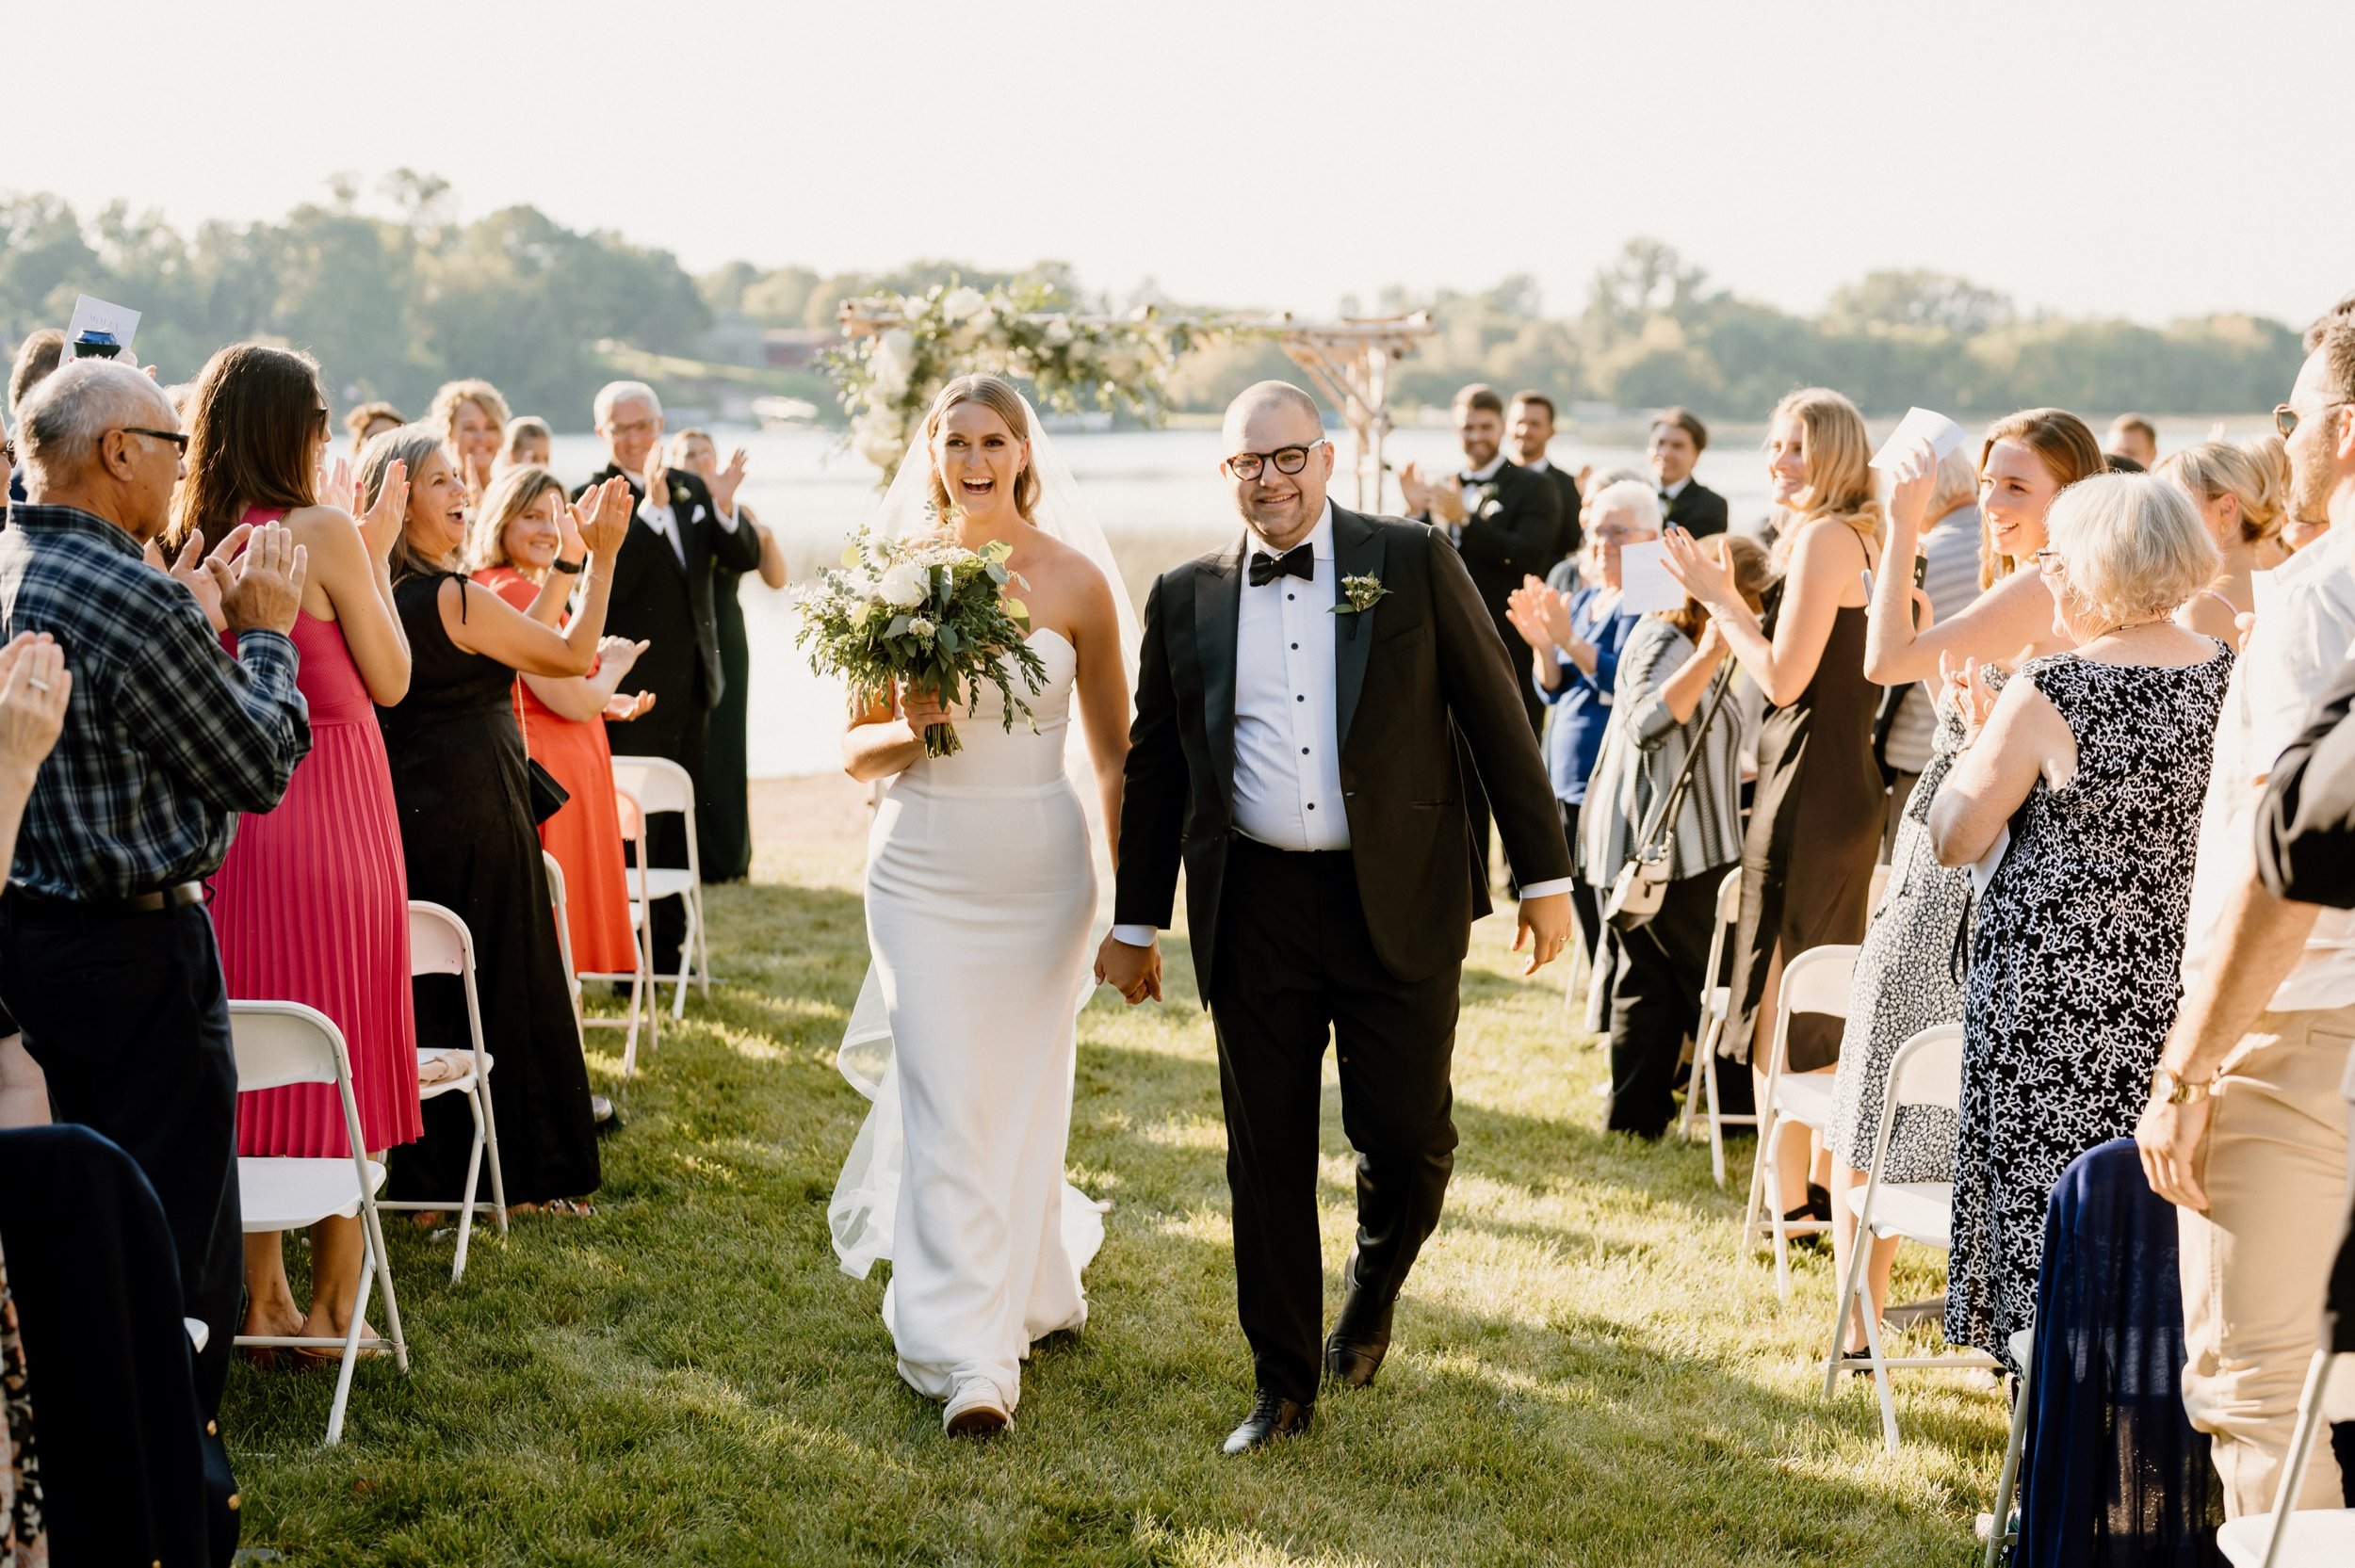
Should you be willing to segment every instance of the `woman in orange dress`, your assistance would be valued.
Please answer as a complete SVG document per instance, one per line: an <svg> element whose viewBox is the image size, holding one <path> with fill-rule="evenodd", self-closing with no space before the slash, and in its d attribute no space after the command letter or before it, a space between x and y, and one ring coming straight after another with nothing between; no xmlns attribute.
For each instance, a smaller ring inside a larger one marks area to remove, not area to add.
<svg viewBox="0 0 2355 1568"><path fill-rule="evenodd" d="M563 871L571 946L576 971L586 974L627 973L637 965L614 784L604 719L631 719L653 703L651 694L616 698L613 692L647 644L607 637L595 671L582 678L520 674L516 686L517 714L528 755L548 770L570 797L565 805L539 826L541 841ZM543 466L507 469L490 487L472 526L469 552L474 579L525 611L558 624L566 610L562 597L541 598L542 585L554 574L578 573L585 558L576 513L560 482Z"/></svg>

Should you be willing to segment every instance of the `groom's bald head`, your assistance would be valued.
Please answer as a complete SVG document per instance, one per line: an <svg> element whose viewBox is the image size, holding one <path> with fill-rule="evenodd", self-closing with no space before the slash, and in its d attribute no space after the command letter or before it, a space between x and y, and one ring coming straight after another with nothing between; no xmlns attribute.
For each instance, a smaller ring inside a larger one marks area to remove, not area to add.
<svg viewBox="0 0 2355 1568"><path fill-rule="evenodd" d="M1324 506L1334 454L1324 437L1321 412L1312 397L1299 387L1280 380L1266 380L1247 388L1228 405L1223 427L1229 479L1239 510L1253 531L1277 549L1288 549L1311 531ZM1308 460L1298 474L1285 475L1269 456L1288 447L1309 447ZM1246 480L1232 472L1232 460L1246 453L1262 457L1258 475Z"/></svg>

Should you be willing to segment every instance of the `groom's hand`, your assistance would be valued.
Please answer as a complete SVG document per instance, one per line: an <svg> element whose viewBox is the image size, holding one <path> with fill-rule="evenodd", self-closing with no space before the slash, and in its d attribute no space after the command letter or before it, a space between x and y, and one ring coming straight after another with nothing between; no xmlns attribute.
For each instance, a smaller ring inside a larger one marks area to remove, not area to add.
<svg viewBox="0 0 2355 1568"><path fill-rule="evenodd" d="M1560 893L1523 900L1519 905L1518 927L1511 951L1519 952L1528 942L1531 953L1522 974L1529 977L1565 951L1570 937L1572 915L1568 893Z"/></svg>
<svg viewBox="0 0 2355 1568"><path fill-rule="evenodd" d="M1131 1006L1148 998L1161 1000L1161 960L1158 945L1139 947L1120 941L1108 933L1100 946L1095 970L1095 978L1116 989Z"/></svg>

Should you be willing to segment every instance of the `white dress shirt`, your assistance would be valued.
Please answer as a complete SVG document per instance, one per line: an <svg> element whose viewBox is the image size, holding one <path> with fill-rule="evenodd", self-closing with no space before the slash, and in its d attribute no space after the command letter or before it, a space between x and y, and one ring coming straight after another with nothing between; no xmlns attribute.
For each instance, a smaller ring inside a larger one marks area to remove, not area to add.
<svg viewBox="0 0 2355 1568"><path fill-rule="evenodd" d="M1244 554L1235 655L1234 827L1256 841L1289 851L1345 850L1352 848L1339 768L1336 617L1337 589L1332 508L1329 499L1303 546L1311 551L1315 574L1307 581L1285 574L1255 587L1247 574L1252 554L1275 554L1254 539ZM1114 926L1112 936L1129 946L1149 946L1157 934L1152 927ZM1523 887L1523 900L1568 891L1572 882L1565 880Z"/></svg>
<svg viewBox="0 0 2355 1568"><path fill-rule="evenodd" d="M1670 503L1680 496L1692 481L1690 474L1684 478L1680 480L1671 485L1657 486L1658 493Z"/></svg>
<svg viewBox="0 0 2355 1568"><path fill-rule="evenodd" d="M640 485L645 492L637 509L637 516L666 540L682 567L687 561L682 531L674 508L667 499L658 501L652 488L645 485L643 476L639 476ZM723 527L732 534L739 525L738 515L733 509L719 519Z"/></svg>

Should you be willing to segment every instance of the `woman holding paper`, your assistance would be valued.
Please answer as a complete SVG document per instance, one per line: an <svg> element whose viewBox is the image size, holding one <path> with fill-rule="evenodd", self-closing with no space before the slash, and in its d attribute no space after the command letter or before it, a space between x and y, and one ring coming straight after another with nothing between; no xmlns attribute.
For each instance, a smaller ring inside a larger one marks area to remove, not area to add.
<svg viewBox="0 0 2355 1568"><path fill-rule="evenodd" d="M1939 865L1927 832L1928 811L1965 740L1964 716L1947 694L1940 699L1930 757L1903 809L1892 853L1888 891L1871 919L1859 958L1841 1044L1832 1114L1825 1138L1832 1158L1830 1188L1835 1271L1843 1278L1856 1239L1855 1215L1843 1195L1867 1181L1892 1064L1898 1047L1920 1030L1963 1019L1963 991L1952 964L1953 947L1968 909L1970 873ZM1893 623L1914 650L1935 647L1955 662L1977 660L1979 683L1990 692L2000 689L2007 671L2000 661L2072 647L2036 573L2013 573L2014 558L2044 547L2046 512L2062 488L2103 470L2102 454L2088 428L2060 410L2038 410L2011 415L1991 427L1981 451L1977 484L1985 504L1982 564L1999 584L1957 614L1916 634L1905 600L1922 601L1908 574L1893 567L1878 575L1868 622L1866 657ZM1934 444L1922 440L1893 457L1889 562L1909 561L1947 499ZM1951 1180L1956 1136L1954 1117L1924 1107L1902 1110L1893 1130L1884 1181L1927 1182ZM1861 1354L1866 1310L1879 1316L1886 1306L1896 1239L1875 1241L1865 1279L1870 1306L1860 1299L1846 1329L1845 1350ZM1984 610L1990 600L2007 595L2009 602Z"/></svg>
<svg viewBox="0 0 2355 1568"><path fill-rule="evenodd" d="M1988 880L1971 936L1945 1338L2009 1360L2007 1341L2034 1314L2047 1199L2070 1161L2104 1140L2132 1136L2175 1012L2198 830L2217 722L2234 656L2224 644L2174 624L2173 612L2214 580L2218 556L2199 513L2177 484L2158 476L2109 474L2075 485L2052 507L2049 543L2037 557L2059 632L2076 650L2025 661L1998 696L1988 691L1974 660L1952 683L1972 736L1930 807L1927 833L1941 865L1968 866L2009 840Z"/></svg>
<svg viewBox="0 0 2355 1568"><path fill-rule="evenodd" d="M1862 675L1866 573L1877 560L1882 516L1865 427L1855 406L1837 392L1815 387L1788 394L1775 411L1766 445L1774 501L1788 516L1772 556L1782 575L1762 621L1741 597L1729 568L1681 528L1666 534L1668 569L1709 610L1720 635L1769 706L1758 741L1754 807L1742 851L1742 896L1730 981L1733 1003L1722 1050L1762 1080L1765 1063L1753 1055L1753 1043L1772 1040L1780 973L1786 962L1819 945L1855 943L1862 937L1886 808L1886 792L1871 745L1878 692ZM1769 1155L1779 1190L1768 1197L1788 1220L1828 1220L1828 1194L1809 1183L1809 1129L1795 1123ZM1839 1043L1836 1021L1811 1013L1792 1019L1787 1071L1822 1072L1833 1066Z"/></svg>
<svg viewBox="0 0 2355 1568"><path fill-rule="evenodd" d="M1620 482L1605 487L1583 508L1585 535L1580 589L1564 595L1532 576L1508 598L1508 620L1532 649L1533 679L1538 694L1555 712L1544 734L1544 751L1568 842L1575 855L1582 809L1608 719L1621 650L1640 615L1653 604L1623 605L1622 550L1632 545L1658 540L1662 529L1658 497L1648 484ZM1602 929L1596 889L1584 881L1573 885L1572 903L1590 959L1597 957Z"/></svg>

